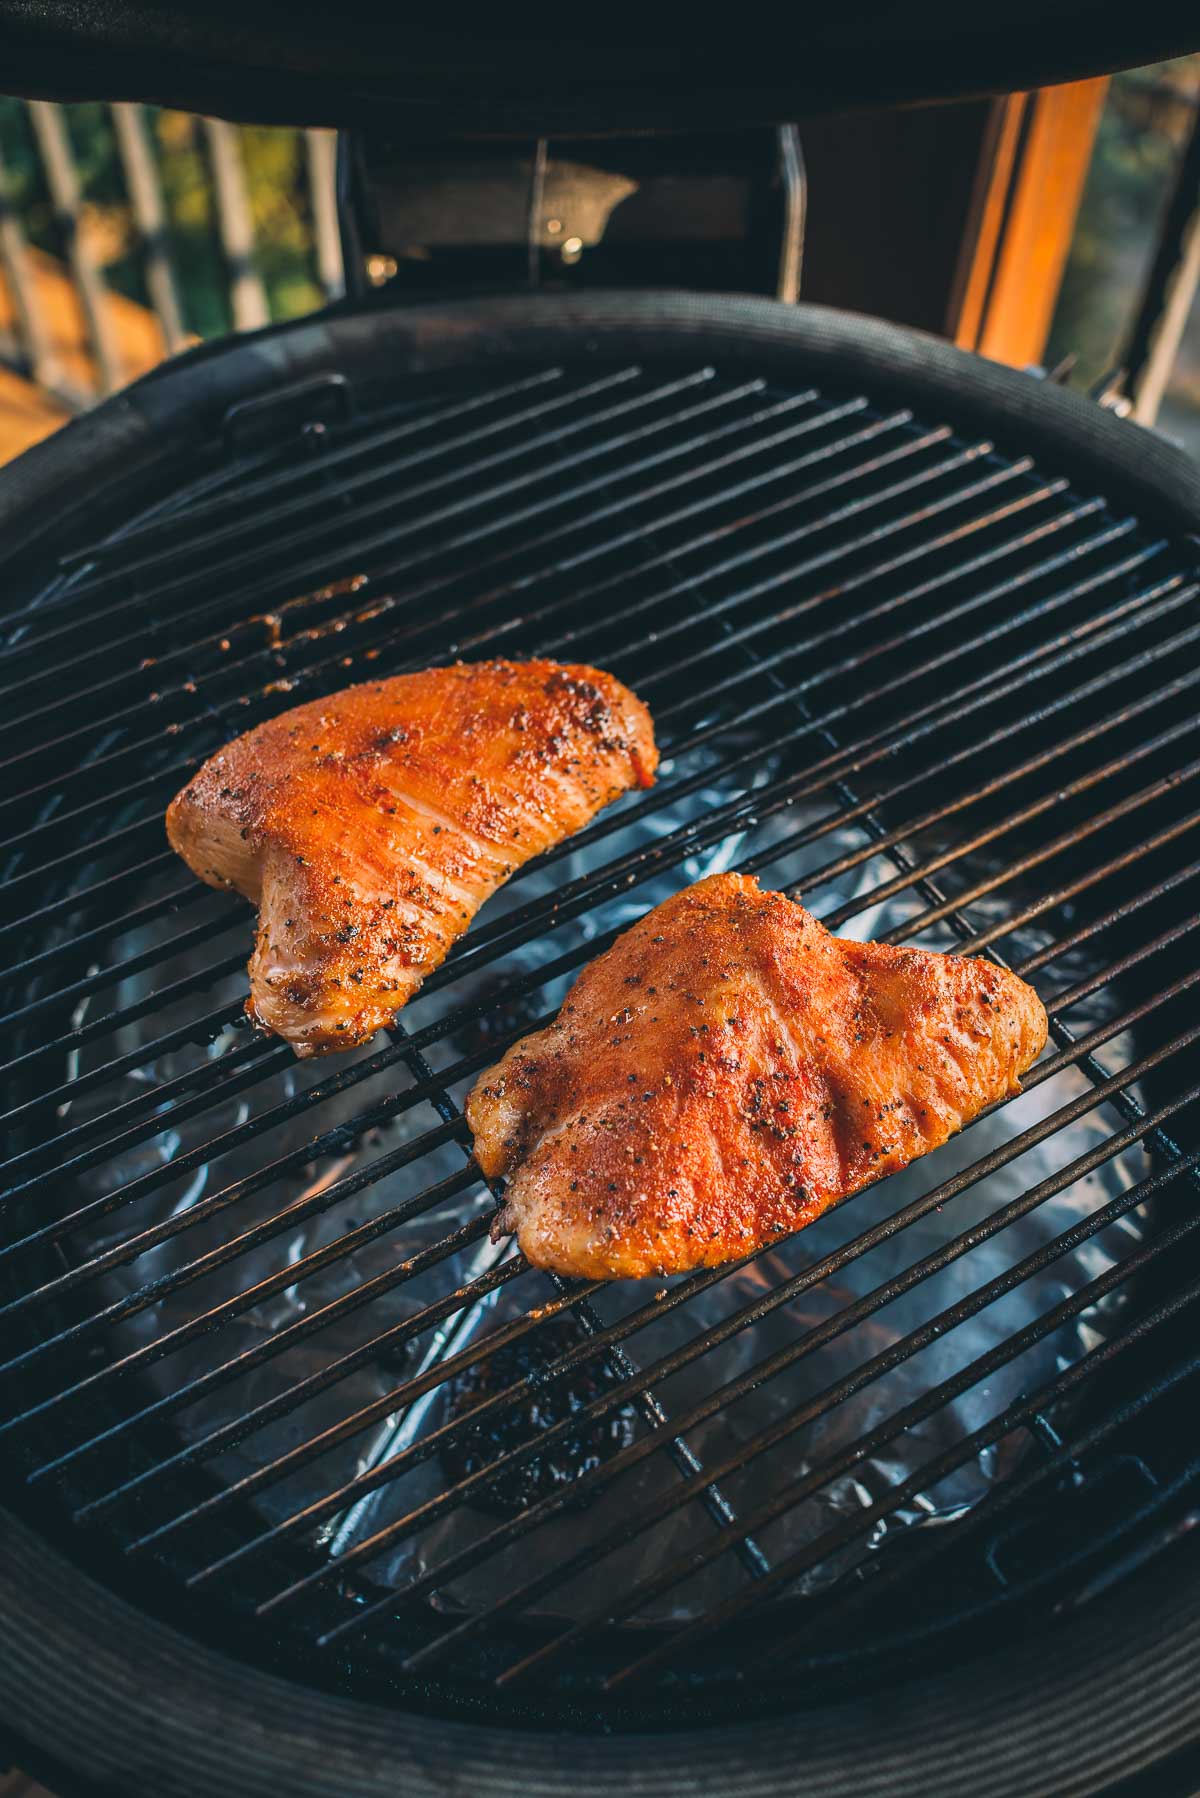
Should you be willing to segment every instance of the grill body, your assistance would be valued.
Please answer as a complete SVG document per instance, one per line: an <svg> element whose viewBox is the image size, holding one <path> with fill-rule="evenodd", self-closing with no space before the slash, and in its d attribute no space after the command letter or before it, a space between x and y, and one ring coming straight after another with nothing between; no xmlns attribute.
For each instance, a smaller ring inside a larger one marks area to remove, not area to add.
<svg viewBox="0 0 1200 1798"><path fill-rule="evenodd" d="M317 321L184 360L27 457L8 480L9 626L10 1120L3 1332L13 1605L48 1602L36 1658L22 1648L0 1685L43 1743L53 1731L33 1671L68 1668L84 1630L110 1633L131 1665L170 1670L134 1707L177 1759L163 1789L181 1789L203 1715L187 1691L279 1723L279 1755L298 1680L317 1688L314 1731L348 1756L298 1789L374 1789L382 1744L403 1742L409 1788L422 1791L423 1722L384 1720L363 1699L501 1724L656 1731L784 1713L787 1721L705 1738L735 1783L789 1790L788 1732L809 1731L833 1782L847 1742L903 1760L913 1791L962 1790L956 1733L993 1756L1035 1626L1088 1724L1076 1789L1104 1790L1119 1750L1135 1770L1154 1715L1185 1751L1192 1610L1177 1569L1190 1555L1194 1138L1192 754L1199 481L1182 457L1068 396L888 328L778 307L651 298L487 303ZM895 939L999 954L1039 983L1055 1021L1051 1058L985 1155L923 1163L917 1187L866 1193L714 1312L710 1276L653 1296L550 1288L502 1257L479 1260L490 1200L464 1163L463 1084L539 1014L627 914L723 856L801 894L839 928L895 900ZM560 874L515 885L381 1050L292 1078L288 1052L235 1030L247 914L198 894L161 848L161 808L192 765L258 717L363 676L467 653L584 653L647 692L671 763L654 795L590 830ZM423 1447L457 1418L417 1408L455 1372L513 1342L579 1397L581 1368L607 1369L578 1402L630 1420L583 1468L598 1496L639 1465L659 1470L623 1510L598 1502L563 1538L564 1494L543 1486L380 1579L378 1561L491 1486L498 1453L536 1470L546 1452L518 1432L484 1445L482 1475ZM779 1533L803 1485L878 1463L890 1418L855 1414L853 1399L1049 1269L1064 1270L1060 1303L996 1328L989 1354L930 1364L909 1427L991 1378L998 1398L802 1542ZM987 1452L1009 1458L981 1504L952 1527L886 1533L894 1512ZM769 1378L791 1401L726 1439L699 1435L714 1382L718 1422L767 1378L714 1352L774 1314ZM552 1564L627 1549L682 1512L689 1531L598 1596ZM545 1748L545 1766L628 1782L634 1748L584 1736ZM527 1766L522 1739L457 1725L462 1753L483 1752L493 1790ZM1131 1676L1166 1606L1178 1646L1152 1706ZM860 1349L824 1383L795 1383L804 1357L862 1324ZM885 1278L856 1271L912 1221L929 1228ZM1004 1253L1021 1208L1058 1220L1037 1251ZM322 1499L286 1481L364 1439L375 1457L328 1464ZM1042 1790L1032 1723L1002 1789ZM273 1314L309 1276L346 1266L321 1303ZM81 1728L101 1730L93 1699L116 1666L104 1660L77 1687ZM393 1510L355 1511L422 1467L434 1480ZM267 1387L237 1384L297 1344L312 1358ZM647 1789L685 1779L692 1747L674 1739ZM674 1612L659 1601L713 1566L724 1580ZM1052 1160L1010 1186L992 1179L1045 1141ZM1022 1358L1083 1318L1055 1369ZM799 1435L808 1414L852 1420L842 1440ZM490 1559L489 1530L509 1556L493 1584L462 1584ZM426 1215L434 1227L389 1263L388 1241ZM419 1299L403 1316L375 1307L410 1282ZM1059 1131L1088 1118L1095 1134L1058 1154ZM936 1730L940 1769L914 1749L918 1727ZM1062 1727L1052 1678L1041 1682L1047 1731ZM1113 1577L1161 1552L1176 1570ZM251 1752L236 1775L247 1791L267 1776ZM1115 1616L1129 1645L1121 1681L1111 1650ZM882 1549L863 1562L855 1545L879 1521ZM927 1668L921 1704L898 1673ZM1086 1196L1115 1162L1119 1189ZM346 1381L383 1368L373 1396ZM268 1185L299 1168L305 1191ZM1051 1208L1082 1188L1071 1221ZM231 1391L229 1413L193 1408Z"/></svg>

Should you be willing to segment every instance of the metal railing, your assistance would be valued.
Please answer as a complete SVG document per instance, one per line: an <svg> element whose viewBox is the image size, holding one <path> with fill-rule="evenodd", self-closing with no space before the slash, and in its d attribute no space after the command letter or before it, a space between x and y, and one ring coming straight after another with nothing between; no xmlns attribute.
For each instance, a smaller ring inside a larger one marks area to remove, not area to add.
<svg viewBox="0 0 1200 1798"><path fill-rule="evenodd" d="M1190 96L1192 127L1180 157L1173 189L1163 210L1158 238L1129 336L1124 357L1127 389L1136 421L1151 426L1156 420L1176 364L1200 284L1200 90Z"/></svg>
<svg viewBox="0 0 1200 1798"><path fill-rule="evenodd" d="M67 410L75 412L123 386L133 373L123 352L116 305L130 301L112 285L105 259L89 228L85 183L71 129L71 108L42 100L24 104L31 147L53 216L53 251L78 305L89 380L66 368L47 321L39 279L39 252L31 240L28 218L0 145L0 278L9 295L10 328L0 333L0 365L25 378ZM163 354L173 354L192 341L178 261L178 240L164 190L164 160L172 153L155 138L151 110L139 104L114 103L107 107L113 131L113 169L130 217L146 307L157 322ZM260 261L241 127L221 120L202 120L196 141L203 154L213 229L220 257L230 320L235 330L259 327L282 313L271 302ZM335 203L335 134L314 130L305 132L301 166L308 241L306 246L314 288L329 300L343 292L344 279Z"/></svg>
<svg viewBox="0 0 1200 1798"><path fill-rule="evenodd" d="M0 142L0 284L9 298L7 328L0 328L0 367L20 375L67 412L77 412L121 387L140 369L124 351L113 301L121 299L87 224L88 198L72 131L72 108L37 100L21 104L52 217L56 269L74 296L84 354L64 359L48 322L27 215ZM1164 196L1160 225L1124 335L1124 346L1104 388L1143 424L1154 424L1172 378L1200 284L1200 95L1173 87L1169 98L1192 108L1194 123L1178 160L1172 193ZM112 120L112 155L136 243L145 307L156 322L163 354L174 354L193 340L178 256L178 237L164 193L164 165L172 153L153 129L153 110L139 104L113 103L104 109ZM219 120L194 121L193 147L201 152L227 319L235 330L258 328L295 307L273 305L264 274L246 165L244 128ZM313 295L333 299L344 291L345 282L335 194L336 134L309 129L299 161Z"/></svg>

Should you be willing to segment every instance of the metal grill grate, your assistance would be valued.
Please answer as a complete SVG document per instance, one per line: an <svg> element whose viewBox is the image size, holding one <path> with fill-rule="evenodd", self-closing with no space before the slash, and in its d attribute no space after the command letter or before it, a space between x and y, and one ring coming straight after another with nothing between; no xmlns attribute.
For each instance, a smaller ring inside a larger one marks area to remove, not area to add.
<svg viewBox="0 0 1200 1798"><path fill-rule="evenodd" d="M600 1706L685 1669L716 1690L749 1667L786 1696L804 1659L909 1581L969 1554L976 1606L1046 1572L1005 1518L1071 1479L1091 1496L1170 1476L1109 1445L1192 1371L1169 1357L1200 1272L1187 1257L1196 1167L1195 959L1198 575L1194 544L1168 540L1023 457L856 395L636 367L525 370L489 386L441 381L401 408L300 433L208 466L10 607L1 662L4 851L8 882L0 1431L21 1493L102 1560L304 1662L311 1677L410 1678L410 1692L564 1692ZM552 1281L486 1238L492 1202L470 1161L460 1102L476 1072L556 1007L566 981L647 905L714 865L759 872L841 929L996 957L1036 982L1052 1018L1052 1048L1010 1104L909 1173L859 1197L782 1248L654 1290ZM250 914L191 880L162 844L163 805L204 756L259 718L359 677L484 653L553 654L608 666L651 703L665 757L660 783L517 875L378 1048L313 1068L240 1026ZM1161 1341L1166 1360L1130 1392L1119 1373Z"/></svg>

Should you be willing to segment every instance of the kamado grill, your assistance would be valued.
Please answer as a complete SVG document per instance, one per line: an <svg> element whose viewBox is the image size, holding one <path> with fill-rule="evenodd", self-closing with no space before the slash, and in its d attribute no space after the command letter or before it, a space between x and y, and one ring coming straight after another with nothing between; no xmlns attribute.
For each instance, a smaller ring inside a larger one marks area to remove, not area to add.
<svg viewBox="0 0 1200 1798"><path fill-rule="evenodd" d="M319 317L181 357L4 472L4 1124L0 1716L23 1766L88 1790L189 1792L594 1791L1184 1792L1194 1790L1200 1602L1196 1555L1200 1140L1196 949L1200 874L1200 477L1175 449L1072 394L886 325L763 298L575 287L445 298L440 279L509 286L544 273L536 230L511 282L496 246L438 261L411 304L362 295ZM539 1273L487 1233L495 1199L472 1165L461 1105L476 1073L558 1004L574 973L647 907L701 874L733 867L793 893L839 931L994 957L1036 984L1052 1037L1024 1092L942 1150L747 1263L659 1284L576 1286ZM518 874L384 1039L316 1064L243 1026L250 909L198 885L164 845L163 807L203 758L258 719L362 677L492 654L546 654L608 667L652 704L665 759L661 780ZM34 92L107 91L366 128L342 166L347 241L394 251L404 199L380 134L422 135L455 70L445 46L382 39L370 71L304 11L277 37L267 8L241 7L228 45L212 21L9 11L18 74ZM795 94L728 70L739 126L847 96L835 28L865 37L862 98L1003 87L1184 48L1139 10L1137 45L1098 43L1058 8L1040 32L953 39L930 7L888 57L884 21L844 6L798 45ZM453 89L481 132L687 124L723 84L702 34L682 72L592 46L551 86L513 45ZM794 138L743 138L748 267L772 243L788 284L799 262ZM515 153L490 139L472 151L509 194Z"/></svg>

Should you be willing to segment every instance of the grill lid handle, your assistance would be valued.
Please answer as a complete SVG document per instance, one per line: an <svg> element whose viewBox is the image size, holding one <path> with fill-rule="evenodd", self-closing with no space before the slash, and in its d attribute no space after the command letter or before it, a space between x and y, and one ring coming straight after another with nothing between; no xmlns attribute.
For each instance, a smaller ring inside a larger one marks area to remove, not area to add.
<svg viewBox="0 0 1200 1798"><path fill-rule="evenodd" d="M825 0L781 9L761 3L740 6L734 20L718 8L693 10L686 27L644 8L635 41L622 35L623 13L596 8L561 9L552 26L493 6L456 8L454 31L427 30L413 9L366 0L207 0L201 5L144 0L0 0L5 91L34 97L147 100L251 122L382 127L417 138L706 128L776 123L857 106L934 100L1009 91L1091 76L1200 48L1200 13L1173 0L1142 0L1138 6L1096 6L1093 0L1006 0L1004 5L965 6L961 0Z"/></svg>

